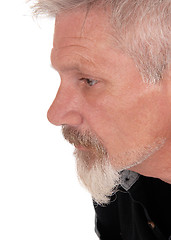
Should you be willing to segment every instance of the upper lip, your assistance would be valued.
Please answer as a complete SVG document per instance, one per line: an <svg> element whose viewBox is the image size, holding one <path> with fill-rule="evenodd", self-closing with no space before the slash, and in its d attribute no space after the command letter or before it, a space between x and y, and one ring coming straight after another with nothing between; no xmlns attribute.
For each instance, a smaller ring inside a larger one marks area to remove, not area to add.
<svg viewBox="0 0 171 240"><path fill-rule="evenodd" d="M82 145L75 145L76 148L82 150L86 150L86 147Z"/></svg>

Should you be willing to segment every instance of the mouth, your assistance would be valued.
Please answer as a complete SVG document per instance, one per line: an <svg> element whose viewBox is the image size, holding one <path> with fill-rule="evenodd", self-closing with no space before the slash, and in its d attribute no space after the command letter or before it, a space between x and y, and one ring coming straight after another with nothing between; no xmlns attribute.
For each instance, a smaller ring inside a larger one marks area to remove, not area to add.
<svg viewBox="0 0 171 240"><path fill-rule="evenodd" d="M81 145L74 145L76 149L83 151L87 151L89 150L85 147Z"/></svg>

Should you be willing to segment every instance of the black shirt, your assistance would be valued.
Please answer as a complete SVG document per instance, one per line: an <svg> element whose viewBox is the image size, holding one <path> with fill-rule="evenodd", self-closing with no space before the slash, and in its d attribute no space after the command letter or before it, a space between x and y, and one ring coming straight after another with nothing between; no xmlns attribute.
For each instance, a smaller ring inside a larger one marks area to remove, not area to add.
<svg viewBox="0 0 171 240"><path fill-rule="evenodd" d="M171 240L171 185L164 182L158 179L147 177L142 176L130 171L123 171L122 183L119 187L117 192L111 197L111 201L109 205L105 206L100 206L95 203L94 204L96 215L96 232L100 240Z"/></svg>

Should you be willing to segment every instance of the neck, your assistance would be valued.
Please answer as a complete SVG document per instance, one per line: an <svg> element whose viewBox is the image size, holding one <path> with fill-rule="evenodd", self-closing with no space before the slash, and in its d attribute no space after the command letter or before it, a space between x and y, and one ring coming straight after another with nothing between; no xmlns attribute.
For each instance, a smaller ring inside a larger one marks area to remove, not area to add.
<svg viewBox="0 0 171 240"><path fill-rule="evenodd" d="M165 143L165 145L159 150L143 162L129 169L136 172L140 174L145 176L157 178L162 180L163 181L168 183L171 184L171 144L169 143Z"/></svg>

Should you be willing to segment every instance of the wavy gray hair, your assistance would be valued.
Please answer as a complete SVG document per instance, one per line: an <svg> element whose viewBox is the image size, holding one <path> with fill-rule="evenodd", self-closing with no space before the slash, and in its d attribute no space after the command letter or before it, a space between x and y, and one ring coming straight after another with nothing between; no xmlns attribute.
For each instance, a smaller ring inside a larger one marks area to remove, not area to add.
<svg viewBox="0 0 171 240"><path fill-rule="evenodd" d="M55 16L63 12L74 10L75 8L84 7L88 8L103 5L104 10L104 5L110 7L110 11L105 11L111 18L111 24L113 24L114 30L114 46L119 48L131 57L134 61L141 74L144 81L151 83L157 83L162 78L165 71L163 71L169 67L171 56L170 44L171 36L171 1L169 0L37 0L32 8L35 15L45 14L51 16Z"/></svg>

